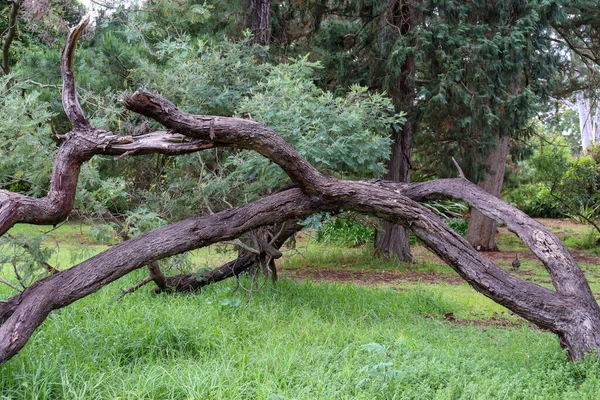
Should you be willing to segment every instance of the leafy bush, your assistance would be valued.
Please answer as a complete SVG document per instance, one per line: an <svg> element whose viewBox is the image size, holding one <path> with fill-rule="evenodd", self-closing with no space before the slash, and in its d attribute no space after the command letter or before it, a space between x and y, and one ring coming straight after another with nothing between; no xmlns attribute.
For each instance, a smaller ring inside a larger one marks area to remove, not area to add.
<svg viewBox="0 0 600 400"><path fill-rule="evenodd" d="M504 196L504 200L524 212L529 216L535 218L556 218L564 216L564 212L562 207L557 200L551 194L547 186L542 183L534 184L523 184L509 192Z"/></svg>
<svg viewBox="0 0 600 400"><path fill-rule="evenodd" d="M313 237L316 242L323 243L329 243L344 246L354 247L374 242L375 226L373 221L351 214L342 214L328 220L317 229Z"/></svg>

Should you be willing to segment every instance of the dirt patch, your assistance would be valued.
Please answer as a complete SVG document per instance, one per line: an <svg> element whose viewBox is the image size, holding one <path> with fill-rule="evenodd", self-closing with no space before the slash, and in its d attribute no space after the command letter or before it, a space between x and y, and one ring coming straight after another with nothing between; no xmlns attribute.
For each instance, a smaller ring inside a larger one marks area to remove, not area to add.
<svg viewBox="0 0 600 400"><path fill-rule="evenodd" d="M496 263L499 263L505 265L510 265L515 258L517 253L518 253L521 260L539 261L538 259L531 251L527 250L528 251L507 251L489 252L481 253L483 256ZM569 249L570 253L575 259L577 263L584 264L600 264L600 256L591 255L583 250L577 249Z"/></svg>
<svg viewBox="0 0 600 400"><path fill-rule="evenodd" d="M300 268L298 269L288 269L283 271L284 276L298 280L302 280L309 279L315 282L333 282L352 283L366 285L383 284L416 283L420 282L427 283L445 283L459 285L465 282L463 279L433 272L397 271L360 271L336 269Z"/></svg>
<svg viewBox="0 0 600 400"><path fill-rule="evenodd" d="M459 326L475 326L488 327L492 326L497 327L517 327L528 326L537 329L535 325L523 319L518 318L514 319L505 318L502 315L495 312L492 317L471 319L460 319L455 316L454 313L447 313L443 315L443 320L447 323ZM438 317L427 314L421 314L422 317L429 319L436 319Z"/></svg>
<svg viewBox="0 0 600 400"><path fill-rule="evenodd" d="M527 326L534 327L534 325L530 323L525 320L519 321L514 321L504 318L491 317L493 318L484 318L475 320L457 319L452 321L448 321L455 325L464 326L477 326L486 327L490 326L503 327L518 327Z"/></svg>

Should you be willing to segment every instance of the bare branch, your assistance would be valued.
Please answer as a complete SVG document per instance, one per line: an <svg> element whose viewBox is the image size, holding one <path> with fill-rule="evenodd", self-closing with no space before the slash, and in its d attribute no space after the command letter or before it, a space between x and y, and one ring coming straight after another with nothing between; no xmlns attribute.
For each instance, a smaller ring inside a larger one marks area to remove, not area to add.
<svg viewBox="0 0 600 400"><path fill-rule="evenodd" d="M84 130L90 130L91 126L80 105L78 100L78 96L72 66L73 56L77 41L79 37L90 21L89 15L77 25L71 29L69 33L61 54L61 70L63 81L63 88L62 97L63 107L67 116L75 129Z"/></svg>
<svg viewBox="0 0 600 400"><path fill-rule="evenodd" d="M454 157L452 157L452 160L456 167L459 173L460 178L467 180L462 169Z"/></svg>
<svg viewBox="0 0 600 400"><path fill-rule="evenodd" d="M236 240L229 242L229 244L236 246L246 251L247 252L257 255L261 254L260 253L260 251L245 244L238 239L234 239Z"/></svg>
<svg viewBox="0 0 600 400"><path fill-rule="evenodd" d="M318 187L326 184L330 179L322 175L309 163L305 160L280 136L272 130L257 122L237 118L194 115L183 112L178 109L169 101L148 91L140 90L122 99L126 108L155 120L173 131L192 138L196 138L211 142L218 146L229 146L256 151L279 165L297 185L307 193L318 195L319 191Z"/></svg>
<svg viewBox="0 0 600 400"><path fill-rule="evenodd" d="M8 286L14 290L18 292L22 292L22 290L18 287L14 285L8 281L0 277L0 283L2 283Z"/></svg>
<svg viewBox="0 0 600 400"><path fill-rule="evenodd" d="M16 34L17 20L19 9L22 3L22 0L14 0L12 3L8 18L8 30L6 36L3 41L2 46L2 57L1 64L2 72L5 76L10 73L10 66L9 62L10 54L10 47L14 39Z"/></svg>
<svg viewBox="0 0 600 400"><path fill-rule="evenodd" d="M137 282L136 284L129 288L122 290L118 297L116 298L120 299L125 296L125 295L130 294L135 292L145 285L153 281L153 278L150 276L148 276L143 279Z"/></svg>

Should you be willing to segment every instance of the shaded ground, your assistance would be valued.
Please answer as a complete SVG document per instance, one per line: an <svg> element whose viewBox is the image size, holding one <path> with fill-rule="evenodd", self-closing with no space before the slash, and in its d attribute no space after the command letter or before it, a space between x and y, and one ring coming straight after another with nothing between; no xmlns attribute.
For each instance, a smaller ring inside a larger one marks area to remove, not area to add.
<svg viewBox="0 0 600 400"><path fill-rule="evenodd" d="M295 279L301 280L308 279L318 282L324 281L360 284L365 285L376 285L380 284L393 286L405 283L443 283L456 285L466 283L462 279L452 272L448 273L415 271L410 269L409 265L397 270L387 270L367 269L361 270L347 269L342 266L321 268L306 265L306 267L283 270L283 275ZM541 278L538 273L543 271L543 267L535 255L512 233L505 228L499 228L498 238L503 247L512 249L495 252L482 253L483 255L500 266L508 269L518 253L523 264L529 266L510 272L522 278L535 281L541 284L551 284L547 277ZM562 239L580 235L585 226L568 220L554 219L537 219L541 223L550 228ZM594 255L582 249L572 249L568 249L576 260L586 272L587 276L600 279L600 275L593 274L596 265L600 265L600 256ZM421 263L427 263L444 264L439 258L422 246L414 246L412 250L415 258ZM306 238L302 237L298 241L306 241ZM539 267L540 271L533 271Z"/></svg>
<svg viewBox="0 0 600 400"><path fill-rule="evenodd" d="M284 270L283 274L287 277L300 280L309 279L314 282L324 282L322 281L349 283L372 285L379 284L386 284L391 285L403 283L415 283L419 282L430 283L438 283L442 282L456 285L464 283L463 279L433 272L399 271L377 271L373 270L363 271L359 271L343 269L300 268Z"/></svg>
<svg viewBox="0 0 600 400"><path fill-rule="evenodd" d="M515 258L517 253L518 253L521 260L538 261L537 257L530 251L516 251L510 250L508 251L504 251L483 253L484 256L496 263L505 264L511 264ZM600 264L600 257L595 255L591 255L584 250L576 249L569 249L570 252L579 264Z"/></svg>

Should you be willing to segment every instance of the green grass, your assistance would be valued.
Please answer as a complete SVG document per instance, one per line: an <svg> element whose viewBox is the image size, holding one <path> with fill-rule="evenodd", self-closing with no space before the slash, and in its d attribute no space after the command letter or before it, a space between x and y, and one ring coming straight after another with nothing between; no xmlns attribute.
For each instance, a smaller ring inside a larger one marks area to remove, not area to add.
<svg viewBox="0 0 600 400"><path fill-rule="evenodd" d="M303 242L298 244L296 251L292 251L283 261L282 265L286 269L310 268L329 269L366 270L389 270L400 271L407 270L419 272L434 272L444 274L454 274L451 269L445 265L438 264L425 261L413 263L400 263L395 260L388 260L376 257L373 248L370 246L359 248L345 248L330 244L322 244L310 242ZM416 245L418 248L423 249L421 245Z"/></svg>
<svg viewBox="0 0 600 400"><path fill-rule="evenodd" d="M520 321L501 307L477 293L467 285L407 283L392 287L369 287L344 284L281 281L274 287L267 285L250 297L244 290L233 294L234 281L207 287L202 293L190 295L152 295L148 287L117 301L120 291L145 276L145 271L137 271L69 307L53 312L22 352L0 368L0 399L591 399L600 398L600 364L593 357L579 363L568 362L554 335L531 328L528 324L508 328L491 325L459 324L444 320L444 314L453 312L457 319L479 321L494 317ZM417 264L381 263L366 249L346 249L310 244L285 261L285 268L325 267L370 270L415 270L443 275L452 273L447 267L428 262ZM61 240L61 251L55 261L65 261L82 244L98 252L104 247L91 244L85 227L76 225L53 232L48 241ZM198 251L192 258L198 263L217 263L232 256L211 250ZM529 260L521 267L535 278L542 276L541 267ZM0 299L12 295L9 288L0 284ZM595 275L593 266L588 267L590 275Z"/></svg>
<svg viewBox="0 0 600 400"><path fill-rule="evenodd" d="M5 398L126 399L241 399L296 398L300 399L449 398L593 398L597 394L599 366L590 360L584 366L568 363L553 335L526 328L455 326L443 320L443 313L466 310L468 305L424 287L399 292L388 289L375 290L348 285L281 282L276 291L266 288L249 299L242 294L240 306L222 306L221 301L232 296L230 283L211 287L200 295L153 296L142 292L115 302L119 287L134 281L131 277L52 315L20 354L0 369L0 392Z"/></svg>

